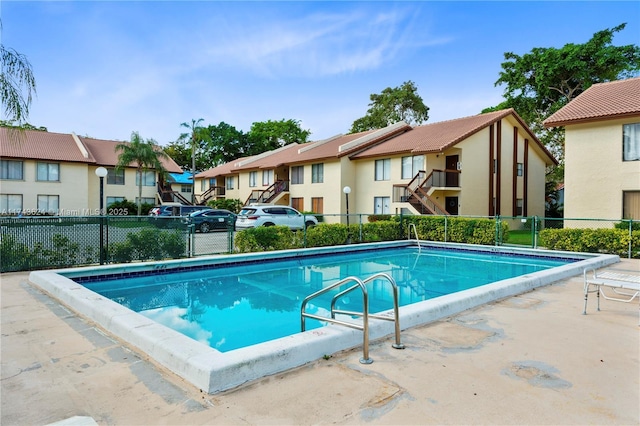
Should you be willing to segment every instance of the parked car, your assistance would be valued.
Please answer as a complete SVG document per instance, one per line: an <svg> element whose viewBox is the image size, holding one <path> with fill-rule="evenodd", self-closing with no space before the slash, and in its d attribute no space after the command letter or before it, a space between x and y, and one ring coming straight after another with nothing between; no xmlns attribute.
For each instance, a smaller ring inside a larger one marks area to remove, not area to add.
<svg viewBox="0 0 640 426"><path fill-rule="evenodd" d="M207 233L214 229L225 230L230 229L235 229L236 216L233 212L223 209L210 209L208 210L204 210L193 212L185 219L187 223L195 225L195 230L203 233Z"/></svg>
<svg viewBox="0 0 640 426"><path fill-rule="evenodd" d="M149 212L149 216L187 216L192 213L197 211L208 210L212 210L212 208L208 206L194 205L160 205L152 208Z"/></svg>
<svg viewBox="0 0 640 426"><path fill-rule="evenodd" d="M273 226L278 225L283 226L287 226L291 229L299 230L308 227L316 225L318 222L315 216L311 215L304 215L293 208L287 206L277 205L250 205L243 208L238 215L236 223L236 230L244 229L262 226Z"/></svg>

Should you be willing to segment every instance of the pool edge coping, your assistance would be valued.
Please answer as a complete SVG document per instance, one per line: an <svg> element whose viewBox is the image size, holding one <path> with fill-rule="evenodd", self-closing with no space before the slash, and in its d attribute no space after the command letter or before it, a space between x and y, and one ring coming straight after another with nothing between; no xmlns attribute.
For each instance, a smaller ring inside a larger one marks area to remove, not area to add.
<svg viewBox="0 0 640 426"><path fill-rule="evenodd" d="M29 281L77 313L94 322L110 334L127 343L203 391L212 394L234 388L248 382L300 366L340 351L352 349L362 345L363 336L361 331L333 325L285 337L260 344L223 353L155 322L89 290L85 287L60 274L70 269L31 271ZM526 292L538 287L581 274L585 268L598 268L619 262L618 255L604 255L494 246L488 246L420 241L423 247L427 246L489 252L542 255L549 257L583 259L576 262L440 297L400 308L400 325L404 329L430 323L487 303ZM244 255L218 255L152 263L129 265L131 269L150 269L159 263L167 265L201 264L208 261L243 257L256 260L288 256L311 255L330 250L335 252L338 247L314 249L292 250ZM370 341L393 335L393 324L385 321L370 321ZM415 240L357 245L363 248L413 246L417 244ZM126 265L109 265L101 267L73 268L74 274L102 268L100 271L128 269ZM338 251L345 251L352 247L347 247Z"/></svg>

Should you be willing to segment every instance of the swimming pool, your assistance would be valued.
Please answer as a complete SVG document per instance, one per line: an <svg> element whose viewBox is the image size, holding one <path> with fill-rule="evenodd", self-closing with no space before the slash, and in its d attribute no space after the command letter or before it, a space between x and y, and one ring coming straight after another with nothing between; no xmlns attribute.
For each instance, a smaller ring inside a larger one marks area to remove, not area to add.
<svg viewBox="0 0 640 426"><path fill-rule="evenodd" d="M164 271L152 276L142 273L132 273L126 276L110 277L72 277L74 281L89 289L153 320L223 352L261 343L300 332L300 316L301 302L306 296L333 283L351 276L364 278L384 272L394 279L399 289L399 305L404 306L490 283L570 263L573 260L470 251L401 247L358 251L340 254L317 255L312 257L247 263L243 262L221 268L208 268L175 272ZM373 313L391 309L393 300L392 287L382 282L373 282L369 295L369 309ZM362 292L353 292L338 299L336 308L340 310L362 310ZM339 291L335 290L315 300L306 312L326 317L330 309L331 297ZM306 321L306 330L323 326L319 320Z"/></svg>
<svg viewBox="0 0 640 426"><path fill-rule="evenodd" d="M157 321L165 307L159 296L163 291L156 290L139 304L148 308L145 317L71 280L76 279L100 292L127 293L128 289L164 281L180 301L165 317L173 321L203 316L203 298L194 299L194 287L199 279L205 279L205 271L219 271L218 278L233 279L239 270L247 273L237 280L243 287L260 288L263 277L283 277L283 269L273 265L277 259L296 266L286 273L307 284L302 295L292 295L287 285L270 287L271 296L254 296L248 303L259 301L265 310L285 310L295 317L294 325L299 326L300 312L293 301L343 275L358 275L363 279L382 269L395 277L401 290L400 323L403 329L430 322L488 302L517 294L571 276L581 274L585 267L599 267L619 261L618 257L521 249L422 242L419 251L415 242L404 241L349 246L176 260L172 261L36 272L31 273L30 281L119 338L129 343L204 391L211 393L232 388L245 382L307 363L338 351L362 345L362 332L334 325L286 335L263 343L247 346L247 342L236 342L226 348L219 344L231 339L230 335L207 335L195 327L196 340L168 328ZM482 278L487 284L468 289L468 277L461 275L460 271L474 269L459 263L464 258L481 258L491 273ZM371 322L369 333L372 339L393 334L393 326L386 322ZM541 264L508 279L503 272L520 264L527 264L533 258ZM391 265L387 255L375 256L381 249L397 248L404 254ZM445 271L435 274L422 264L422 259L446 265ZM443 286L433 285L447 281L455 284L457 292L440 296ZM351 258L350 266L337 265L327 256L337 253L343 258ZM232 295L221 293L209 297L226 297L227 303L234 308L241 307ZM253 330L258 323L267 321L255 321L241 325L242 330ZM410 283L419 279L431 284L427 286L412 287ZM109 288L103 284L107 281L120 284ZM377 310L378 302L371 301L373 311ZM390 309L388 300L381 309ZM189 301L198 300L197 304L189 305ZM381 294L381 302L389 296ZM230 286L220 284L219 290Z"/></svg>

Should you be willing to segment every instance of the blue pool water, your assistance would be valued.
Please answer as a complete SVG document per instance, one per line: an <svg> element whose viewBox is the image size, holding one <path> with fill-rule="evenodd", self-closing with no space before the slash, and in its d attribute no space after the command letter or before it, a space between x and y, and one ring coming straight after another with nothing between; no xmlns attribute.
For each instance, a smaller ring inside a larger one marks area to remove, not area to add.
<svg viewBox="0 0 640 426"><path fill-rule="evenodd" d="M398 248L314 256L233 264L175 272L155 273L151 275L133 272L116 278L74 277L74 281L151 319L223 352L294 334L300 332L300 304L306 296L345 277L354 276L364 279L374 274L383 272L393 277L399 288L401 306L414 303L498 281L570 263L571 259L562 259L457 250L405 248ZM393 308L391 288L386 281L375 281L368 286L371 313ZM338 309L362 311L362 299L359 292L353 292L339 301ZM309 305L308 312L319 314L329 311L331 292ZM318 321L307 320L307 329L323 326Z"/></svg>

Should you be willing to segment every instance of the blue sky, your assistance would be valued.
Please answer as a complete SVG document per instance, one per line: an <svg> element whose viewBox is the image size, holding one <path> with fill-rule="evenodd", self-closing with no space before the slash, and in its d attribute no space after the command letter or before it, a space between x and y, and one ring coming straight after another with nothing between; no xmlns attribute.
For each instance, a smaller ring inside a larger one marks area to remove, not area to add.
<svg viewBox="0 0 640 426"><path fill-rule="evenodd" d="M502 101L503 87L495 87L506 51L522 55L537 47L561 47L568 43L585 43L595 32L627 22L627 27L613 38L614 45L640 44L640 2L585 1L540 2L474 1L385 2L305 1L260 2L256 1L22 1L4 0L0 2L2 44L26 55L32 64L37 84L37 95L32 105L29 122L53 132L74 133L104 139L129 140L132 130L163 145L177 139L184 130L179 124L200 118L207 124L227 123L247 132L253 122L286 119L300 120L301 128L310 130L313 141L348 132L352 122L366 113L370 95L412 79L429 110L429 123L473 115Z"/></svg>

